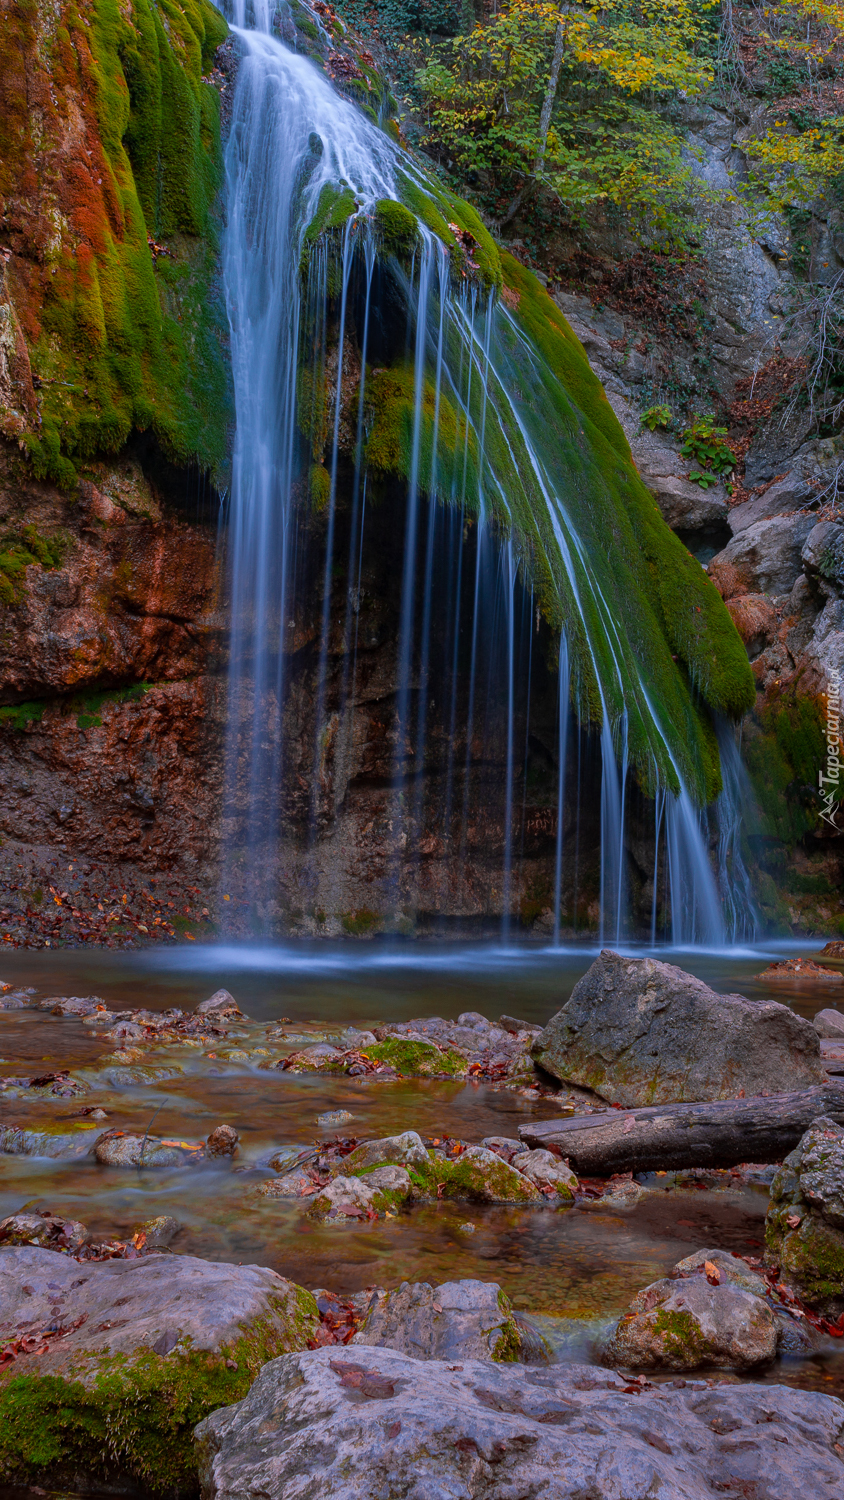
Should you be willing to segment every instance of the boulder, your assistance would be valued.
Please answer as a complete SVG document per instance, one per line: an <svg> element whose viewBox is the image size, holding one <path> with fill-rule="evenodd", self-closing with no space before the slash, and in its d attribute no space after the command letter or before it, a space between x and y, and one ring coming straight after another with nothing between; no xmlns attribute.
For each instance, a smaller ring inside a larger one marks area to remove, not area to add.
<svg viewBox="0 0 844 1500"><path fill-rule="evenodd" d="M210 1263L192 1257L154 1254L134 1260L82 1263L45 1248L0 1249L0 1339L10 1357L0 1374L0 1482L24 1484L46 1476L54 1487L63 1475L100 1475L132 1490L191 1493L197 1485L190 1434L195 1422L215 1407L242 1399L264 1361L305 1346L319 1325L313 1296L265 1267ZM27 1375L27 1408L35 1420L21 1421L20 1376Z"/></svg>
<svg viewBox="0 0 844 1500"><path fill-rule="evenodd" d="M438 1182L431 1195L485 1203L534 1201L541 1197L540 1191L531 1180L493 1152L481 1146L470 1146L453 1161L445 1161L431 1153L430 1164L433 1173Z"/></svg>
<svg viewBox="0 0 844 1500"><path fill-rule="evenodd" d="M807 537L802 552L803 569L824 592L844 592L844 525L830 521L824 521L816 524Z"/></svg>
<svg viewBox="0 0 844 1500"><path fill-rule="evenodd" d="M315 1218L337 1220L367 1217L394 1210L411 1196L412 1186L408 1172L402 1166L386 1165L358 1177L341 1175L336 1177L314 1197L308 1208L309 1215Z"/></svg>
<svg viewBox="0 0 844 1500"><path fill-rule="evenodd" d="M367 1141L341 1160L336 1167L336 1172L348 1176L387 1163L428 1168L428 1153L418 1132L408 1131L396 1136Z"/></svg>
<svg viewBox="0 0 844 1500"><path fill-rule="evenodd" d="M826 1008L816 1013L812 1023L819 1036L824 1039L844 1041L844 1013L832 1008Z"/></svg>
<svg viewBox="0 0 844 1500"><path fill-rule="evenodd" d="M577 1177L563 1161L548 1150L539 1148L530 1150L521 1149L510 1158L510 1165L540 1188L551 1187L562 1198L572 1200L578 1188Z"/></svg>
<svg viewBox="0 0 844 1500"><path fill-rule="evenodd" d="M766 1261L779 1266L782 1279L794 1286L805 1302L835 1315L844 1311L844 1129L829 1118L819 1117L784 1161L771 1183L771 1197L766 1220Z"/></svg>
<svg viewBox="0 0 844 1500"><path fill-rule="evenodd" d="M679 1261L673 1269L673 1274L682 1276L702 1272L714 1280L731 1284L757 1296L765 1296L769 1289L764 1278L756 1272L743 1260L719 1248L706 1248L695 1252Z"/></svg>
<svg viewBox="0 0 844 1500"><path fill-rule="evenodd" d="M531 1049L536 1063L559 1080L588 1088L611 1102L629 1106L708 1100L775 1093L826 1082L818 1036L813 1026L779 1003L751 1001L740 995L721 995L679 968L649 958L631 959L605 949L572 991L570 999L546 1026Z"/></svg>
<svg viewBox="0 0 844 1500"><path fill-rule="evenodd" d="M816 523L814 516L807 514L780 514L753 522L740 532L708 565L709 575L726 598L738 593L785 595L790 592L803 566L801 554L803 546Z"/></svg>
<svg viewBox="0 0 844 1500"><path fill-rule="evenodd" d="M416 1359L444 1359L513 1360L519 1356L520 1338L509 1301L497 1284L467 1280L445 1283L433 1289L429 1284L403 1282L395 1291L379 1293L373 1300L365 1320L351 1343L395 1349Z"/></svg>
<svg viewBox="0 0 844 1500"><path fill-rule="evenodd" d="M604 1350L604 1363L632 1369L688 1371L711 1365L743 1371L772 1361L777 1351L778 1322L770 1306L760 1297L729 1281L692 1273L678 1280L665 1277L640 1291L617 1325Z"/></svg>
<svg viewBox="0 0 844 1500"><path fill-rule="evenodd" d="M620 1499L708 1500L719 1493L755 1495L760 1500L790 1500L790 1496L836 1496L844 1492L844 1463L839 1436L844 1418L844 1404L835 1397L773 1385L729 1385L712 1389L702 1382L687 1382L681 1387L640 1388L608 1372L578 1364L535 1369L477 1361L416 1360L394 1349L334 1346L286 1356L266 1365L244 1401L205 1418L195 1432L204 1500L252 1500L255 1495L370 1500L402 1495L417 1500L511 1500L542 1495L557 1500Z"/></svg>

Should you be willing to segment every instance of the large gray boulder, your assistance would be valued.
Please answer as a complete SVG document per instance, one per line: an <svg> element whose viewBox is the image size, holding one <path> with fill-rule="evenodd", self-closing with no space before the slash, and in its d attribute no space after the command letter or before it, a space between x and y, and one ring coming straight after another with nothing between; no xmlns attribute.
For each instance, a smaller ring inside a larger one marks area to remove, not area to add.
<svg viewBox="0 0 844 1500"><path fill-rule="evenodd" d="M544 1029L532 1049L534 1060L560 1081L588 1088L607 1100L627 1107L777 1093L827 1082L817 1032L811 1024L777 1002L756 1002L737 994L721 995L679 968L649 958L631 959L605 949L573 989L570 999Z"/></svg>
<svg viewBox="0 0 844 1500"><path fill-rule="evenodd" d="M794 1286L806 1302L834 1315L844 1311L844 1129L830 1119L822 1117L815 1121L793 1152L787 1156L771 1184L771 1198L766 1219L766 1260L779 1266L782 1279Z"/></svg>
<svg viewBox="0 0 844 1500"><path fill-rule="evenodd" d="M164 1355L179 1347L205 1351L230 1350L244 1339L247 1345L260 1324L260 1337L274 1353L297 1345L299 1325L316 1328L316 1307L311 1295L266 1267L209 1262L191 1256L151 1255L139 1259L83 1263L51 1250L30 1246L0 1250L0 1342L59 1324L65 1331L41 1353L29 1357L18 1369L58 1372L104 1355L136 1355L142 1348Z"/></svg>
<svg viewBox="0 0 844 1500"><path fill-rule="evenodd" d="M520 1349L520 1338L509 1301L497 1284L466 1280L445 1283L435 1288L426 1283L402 1283L395 1291L376 1294L360 1330L351 1343L398 1350L416 1359L475 1359L503 1361L517 1359Z"/></svg>
<svg viewBox="0 0 844 1500"><path fill-rule="evenodd" d="M215 1407L242 1399L263 1363L287 1351L304 1348L320 1324L313 1296L265 1267L210 1263L191 1257L153 1254L140 1259L82 1263L49 1249L23 1247L0 1250L0 1343L8 1359L0 1372L0 1484L38 1484L43 1478L54 1488L80 1488L78 1476L116 1481L117 1492L193 1493L197 1481L190 1433L198 1420ZM27 1376L27 1410L37 1414L34 1420L21 1419L19 1376Z"/></svg>
<svg viewBox="0 0 844 1500"><path fill-rule="evenodd" d="M794 1495L838 1497L844 1493L844 1463L839 1450L844 1404L836 1398L773 1385L708 1387L703 1382L641 1390L606 1371L575 1365L535 1369L470 1361L417 1361L393 1349L331 1348L287 1356L266 1365L243 1403L213 1413L196 1430L203 1500L254 1500L255 1495L302 1500L378 1500L401 1496L409 1500L586 1500L587 1495L610 1500L710 1500L716 1494L753 1495L756 1500L793 1500Z"/></svg>

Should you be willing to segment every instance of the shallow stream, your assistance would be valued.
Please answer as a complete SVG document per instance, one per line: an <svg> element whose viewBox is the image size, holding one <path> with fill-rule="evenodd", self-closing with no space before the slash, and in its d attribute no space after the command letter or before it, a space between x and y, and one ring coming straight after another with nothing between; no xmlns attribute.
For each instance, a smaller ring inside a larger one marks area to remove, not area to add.
<svg viewBox="0 0 844 1500"><path fill-rule="evenodd" d="M111 1008L192 1009L218 987L229 988L253 1024L222 1046L155 1048L133 1062L114 1061L115 1045L75 1018L28 1010L0 1012L0 1079L67 1071L87 1087L84 1096L61 1098L12 1089L0 1102L0 1124L58 1131L113 1128L198 1143L219 1123L232 1123L242 1138L235 1162L156 1171L103 1167L90 1160L0 1155L0 1217L30 1205L82 1220L97 1237L125 1237L144 1219L167 1212L182 1225L172 1249L213 1259L265 1263L302 1284L344 1293L408 1279L435 1283L468 1276L500 1282L518 1309L538 1316L561 1357L590 1357L605 1325L623 1310L633 1293L695 1249L711 1246L760 1255L768 1190L738 1174L642 1177L650 1193L633 1209L492 1207L444 1202L375 1222L315 1223L299 1203L259 1195L273 1149L307 1146L340 1134L368 1138L415 1128L425 1137L448 1135L475 1142L491 1134L517 1136L519 1124L559 1113L559 1105L534 1091L467 1081L393 1080L291 1074L267 1068L276 1038L329 1039L347 1026L477 1011L495 1020L501 1013L542 1024L558 1009L596 954L596 949L421 948L409 950L369 946L270 948L184 947L119 953L97 949L5 953L0 980L51 995L99 995ZM659 953L718 989L787 1002L807 1018L826 1005L844 1004L844 986L767 986L753 978L783 947ZM766 1377L844 1394L844 1352L833 1341L810 1360L780 1362ZM348 1110L353 1119L321 1129L316 1117L328 1110ZM104 1108L107 1119L86 1121L81 1109Z"/></svg>

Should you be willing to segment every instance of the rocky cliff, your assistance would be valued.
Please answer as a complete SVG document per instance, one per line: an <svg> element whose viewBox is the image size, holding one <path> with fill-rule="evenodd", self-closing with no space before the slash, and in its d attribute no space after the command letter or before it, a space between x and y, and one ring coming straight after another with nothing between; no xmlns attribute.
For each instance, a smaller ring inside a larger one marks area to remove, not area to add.
<svg viewBox="0 0 844 1500"><path fill-rule="evenodd" d="M192 932L218 912L225 687L225 583L216 525L230 423L224 316L217 272L221 123L233 64L224 22L205 0L119 9L102 0L59 9L0 3L9 42L0 61L0 417L5 438L0 465L0 749L6 905L0 936L43 941L43 889L70 866L130 891L163 870ZM841 833L823 818L817 783L830 687L844 664L844 558L838 429L791 400L812 337L796 248L804 236L822 288L841 272L835 210L755 224L740 201L720 201L701 214L698 245L682 258L636 244L598 211L575 231L560 215L538 246L534 222L514 220L509 247L544 279L591 359L666 521L709 570L749 651L758 695L741 733L757 806L744 814L762 912L779 931L835 928L844 874ZM293 638L288 715L303 749L287 775L288 837L264 856L280 892L259 912L237 908L242 931L255 920L301 931L367 933L379 925L370 892L386 872L401 527L388 509L354 600L358 667L336 646L330 664L331 755L313 767L316 619L303 607ZM419 826L421 898L411 920L482 930L500 911L503 822L494 807L508 750L493 733L475 754L462 817L462 862L457 870L436 827ZM541 640L531 658L532 730L517 722L515 739L526 745L516 837L522 860L513 902L523 926L549 926L557 829L554 684ZM743 145L753 113L753 69L732 98L686 107L689 158L702 183L726 188L747 168ZM382 97L371 54L344 39L335 14L323 4L279 23L362 103ZM597 790L586 771L565 806L566 834L581 850L562 892L566 927L594 925L597 907ZM726 484L694 482L682 432L701 409L716 411L740 464ZM444 703L433 717L421 776L436 803L451 763L470 759ZM632 821L628 855L632 902L644 923L651 903L652 811L644 798ZM317 513L303 525L310 576L319 577L325 525ZM97 904L76 917L69 899L58 939L98 930ZM395 79L400 50L369 43ZM334 578L337 615L347 612L349 579ZM665 405L668 426L643 425L643 415ZM341 697L354 669L357 695L348 714ZM117 920L111 941L135 939Z"/></svg>

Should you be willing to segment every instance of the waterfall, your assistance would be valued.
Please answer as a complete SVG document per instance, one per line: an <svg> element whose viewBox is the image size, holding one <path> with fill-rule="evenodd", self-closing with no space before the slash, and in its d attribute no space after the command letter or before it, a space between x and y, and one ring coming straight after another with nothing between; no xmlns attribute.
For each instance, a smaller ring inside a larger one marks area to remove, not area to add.
<svg viewBox="0 0 844 1500"><path fill-rule="evenodd" d="M500 881L492 894L506 939L520 903L533 738L556 760L550 804L548 904L557 941L566 899L576 903L582 858L580 818L593 816L581 755L600 756L600 940L635 937L629 906L629 820L634 781L654 802L653 937L660 892L673 941L721 943L727 931L707 851L703 807L718 777L704 703L727 712L731 686L719 677L720 643L729 627L637 479L617 425L566 324L520 266L502 263L480 224L359 108L338 94L316 67L271 35L272 5L235 0L234 29L242 52L225 155L227 211L224 260L237 426L226 539L231 614L225 793L226 882L244 889L266 916L286 878L283 850L291 807L299 820L300 886L321 890L318 848L337 811L356 755L363 667L360 625L367 547L384 493L402 481L404 512L394 690L389 705L392 769L382 795L386 854L380 854L377 893L396 918L440 897L423 867L423 845L445 849L456 881L478 843L501 845ZM556 664L556 711L543 730L537 690L545 643ZM437 779L428 778L435 711L443 763ZM316 574L308 517L317 517L324 554ZM307 693L299 665L306 641L312 664ZM734 837L721 876L736 882ZM577 827L570 850L563 832L570 807ZM311 747L301 748L301 725L312 715ZM672 616L674 588L680 588L679 625ZM577 722L577 760L567 752Z"/></svg>

